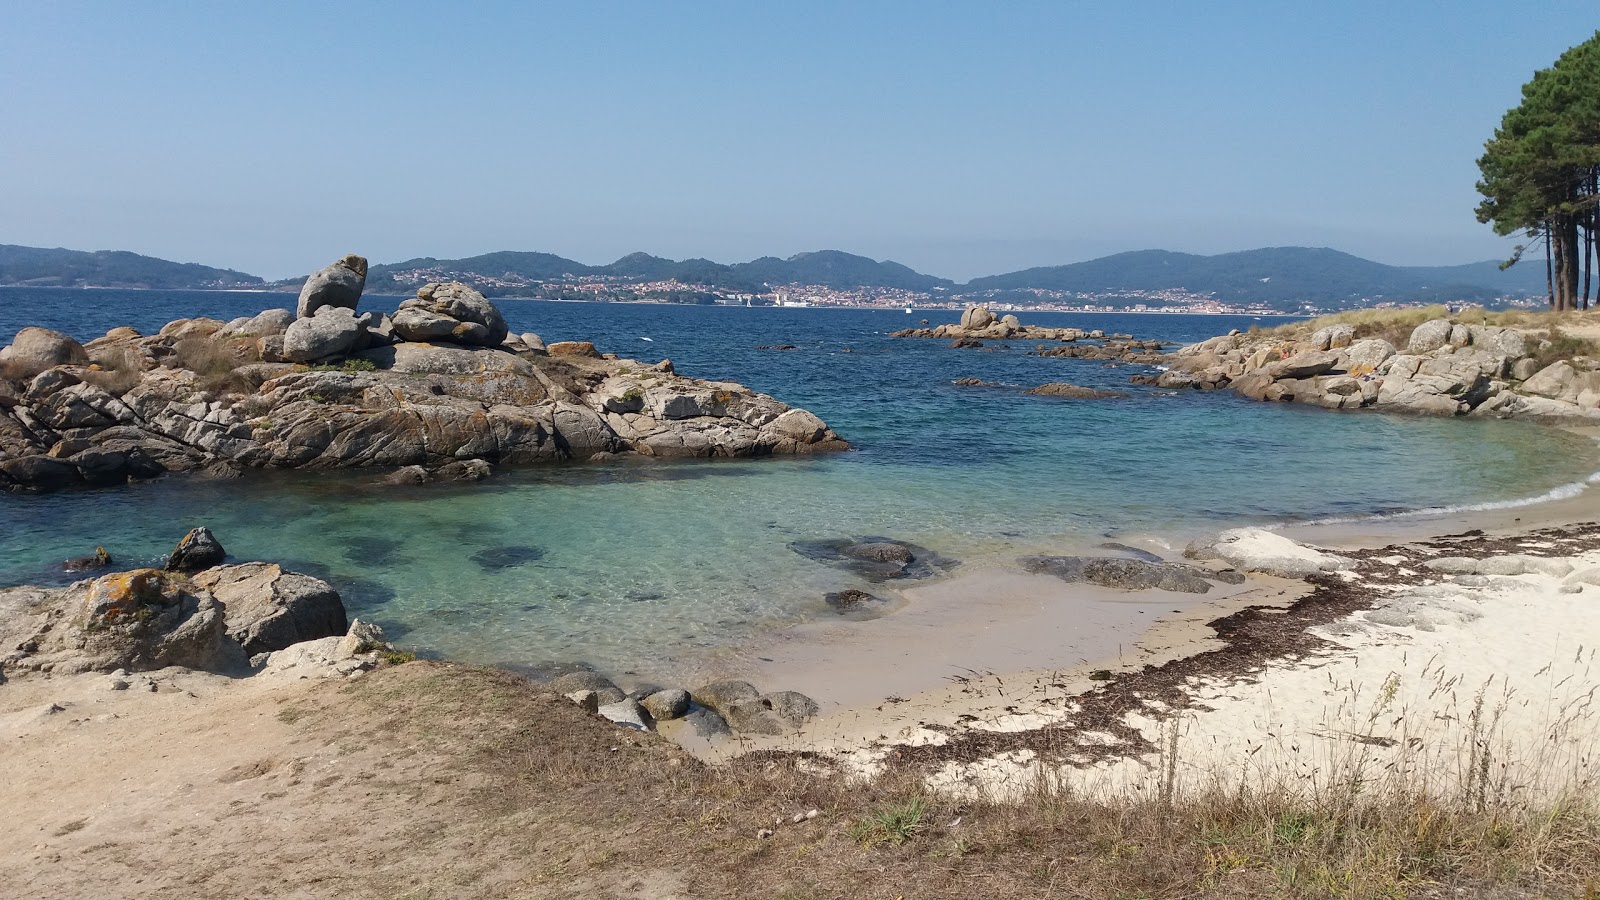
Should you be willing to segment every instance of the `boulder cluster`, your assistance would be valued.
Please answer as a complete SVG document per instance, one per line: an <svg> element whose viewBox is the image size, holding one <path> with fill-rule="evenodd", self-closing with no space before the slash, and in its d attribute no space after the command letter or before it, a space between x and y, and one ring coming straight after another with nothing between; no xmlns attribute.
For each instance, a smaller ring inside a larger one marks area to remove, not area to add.
<svg viewBox="0 0 1600 900"><path fill-rule="evenodd" d="M537 334L511 335L501 312L477 291L460 283L425 284L393 313L357 312L368 264L352 254L312 275L302 289L296 310L277 309L227 322L206 318L176 320L149 336L124 326L83 344L60 332L25 327L0 354L0 488L32 488L118 484L180 470L230 475L252 468L420 467L425 477L400 479L407 483L460 473L480 478L489 465L609 458L618 454L673 457L754 456L842 450L849 446L817 417L732 382L705 382L677 375L670 361L642 363L600 353L589 341L545 343Z"/></svg>
<svg viewBox="0 0 1600 900"><path fill-rule="evenodd" d="M947 324L929 328L913 328L892 332L890 337L936 338L951 339L950 347L960 349L981 348L987 340L1028 340L1057 342L1055 346L1038 344L1030 355L1147 363L1159 360L1162 342L1136 340L1125 334L1107 334L1100 329L1086 330L1073 327L1055 328L1022 324L1013 313L998 317L985 306L972 306L965 310L958 324Z"/></svg>
<svg viewBox="0 0 1600 900"><path fill-rule="evenodd" d="M1584 356L1541 363L1538 356L1551 346L1543 333L1436 318L1415 327L1401 348L1381 337L1358 338L1354 325L1340 324L1320 328L1302 340L1234 332L1182 348L1165 359L1167 370L1155 376L1137 376L1132 380L1172 388L1231 389L1252 399L1312 404L1331 409L1371 408L1450 416L1461 415L1600 420L1600 364Z"/></svg>
<svg viewBox="0 0 1600 900"><path fill-rule="evenodd" d="M674 722L701 738L712 739L736 733L748 735L781 735L799 728L818 714L816 701L795 691L762 692L748 682L733 680L713 682L693 691L649 686L627 693L605 677L590 671L576 671L555 678L545 686L587 710L623 727L642 731L657 730L661 723Z"/></svg>
<svg viewBox="0 0 1600 900"><path fill-rule="evenodd" d="M321 642L336 674L348 675L377 665L379 650L388 649L374 625L350 622L338 592L326 582L264 562L223 564L225 553L210 532L202 528L190 532L176 547L167 566L107 573L60 588L17 587L0 590L0 667L14 674L37 672L61 674L151 671L171 666L228 674L243 674L269 666L276 654L310 642Z"/></svg>

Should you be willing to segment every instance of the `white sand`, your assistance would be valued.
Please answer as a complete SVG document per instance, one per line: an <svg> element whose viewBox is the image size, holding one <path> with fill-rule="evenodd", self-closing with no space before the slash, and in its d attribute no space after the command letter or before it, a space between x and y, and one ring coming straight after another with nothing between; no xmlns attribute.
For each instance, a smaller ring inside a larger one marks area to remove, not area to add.
<svg viewBox="0 0 1600 900"><path fill-rule="evenodd" d="M1593 790L1600 760L1600 664L1600 587L1547 574L1495 577L1488 585L1462 586L1447 580L1402 590L1377 608L1311 631L1331 644L1313 659L1274 666L1247 681L1215 679L1190 686L1198 707L1166 720L1137 714L1126 719L1158 750L1080 769L1011 758L948 766L929 781L946 790L1007 794L1035 786L1042 774L1090 794L1162 790L1165 779L1178 791L1247 786L1310 792L1360 776L1366 787L1389 786L1426 791L1435 795L1508 800L1549 798L1568 791ZM1586 570L1600 565L1600 551L1571 558L1581 580Z"/></svg>

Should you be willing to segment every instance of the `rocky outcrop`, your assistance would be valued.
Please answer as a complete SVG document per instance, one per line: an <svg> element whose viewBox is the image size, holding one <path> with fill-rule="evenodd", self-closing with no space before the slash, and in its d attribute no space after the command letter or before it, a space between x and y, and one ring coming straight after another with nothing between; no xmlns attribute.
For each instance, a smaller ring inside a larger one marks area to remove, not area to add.
<svg viewBox="0 0 1600 900"><path fill-rule="evenodd" d="M1348 325L1326 326L1301 339L1268 332L1258 335L1232 333L1183 348L1162 359L1167 369L1154 379L1136 375L1135 380L1168 388L1231 389L1252 399L1310 404L1330 409L1377 409L1446 416L1466 415L1600 421L1600 374L1587 356L1541 365L1531 356L1549 345L1544 333L1436 319L1414 327L1402 352L1387 340L1373 337L1358 339L1356 329Z"/></svg>
<svg viewBox="0 0 1600 900"><path fill-rule="evenodd" d="M480 295L458 285L428 285L410 310L452 322L450 340L389 342L403 329L378 312L357 315L334 301L350 296L331 288L306 295L322 306L284 326L284 334L252 335L283 323L281 314L228 323L210 319L177 320L150 337L118 328L80 348L29 336L29 360L73 359L19 379L20 365L0 368L0 487L41 489L124 483L172 472L266 468L422 468L403 482L483 476L491 465L521 465L626 453L662 457L747 457L847 450L848 445L816 416L734 383L680 377L668 361L656 364L604 357L586 341L534 350L523 338L498 347L469 342L506 339L503 317ZM287 361L292 358L321 361L315 368Z"/></svg>
<svg viewBox="0 0 1600 900"><path fill-rule="evenodd" d="M463 283L427 284L419 290L416 297L402 302L392 321L394 332L402 340L414 342L440 341L463 345L492 347L500 345L507 337L508 327L499 310L480 293Z"/></svg>
<svg viewBox="0 0 1600 900"><path fill-rule="evenodd" d="M1024 325L1013 315L998 317L985 306L973 306L965 310L958 324L948 324L930 328L913 328L893 332L890 337L911 337L968 340L973 341L1019 339L1068 341L1103 337L1103 333L1074 328L1052 328Z"/></svg>
<svg viewBox="0 0 1600 900"><path fill-rule="evenodd" d="M368 267L367 259L350 253L332 264L312 274L303 286L297 304L296 317L302 319L312 318L322 308L331 306L355 310L364 288Z"/></svg>
<svg viewBox="0 0 1600 900"><path fill-rule="evenodd" d="M174 666L221 672L240 670L244 664L243 652L227 635L223 607L210 594L180 575L155 569L138 569L103 576L62 589L16 588L0 591L0 644L10 652L0 660L8 670L41 671L65 674L92 671L145 671Z"/></svg>
<svg viewBox="0 0 1600 900"><path fill-rule="evenodd" d="M211 568L193 577L194 583L208 591L225 606L226 632L249 656L283 649L298 643L347 634L350 624L340 596L331 585L310 576L286 571L276 564L253 562Z"/></svg>
<svg viewBox="0 0 1600 900"><path fill-rule="evenodd" d="M1021 392L1026 395L1046 396L1073 399L1108 399L1125 398L1129 395L1119 391L1088 388L1064 382L1051 382Z"/></svg>

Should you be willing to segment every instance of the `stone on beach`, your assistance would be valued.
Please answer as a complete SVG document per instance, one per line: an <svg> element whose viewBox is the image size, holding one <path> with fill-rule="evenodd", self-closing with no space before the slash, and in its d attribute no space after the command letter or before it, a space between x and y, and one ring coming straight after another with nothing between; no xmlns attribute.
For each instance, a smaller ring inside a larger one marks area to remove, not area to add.
<svg viewBox="0 0 1600 900"><path fill-rule="evenodd" d="M283 649L296 643L333 636L345 636L350 629L344 605L337 591L329 584L313 577L286 571L276 564L253 562L236 565L213 567L194 576L194 582L212 593L224 606L229 635L250 655Z"/></svg>
<svg viewBox="0 0 1600 900"><path fill-rule="evenodd" d="M1190 558L1204 560L1221 559L1237 569L1295 579L1349 568L1350 560L1297 542L1278 534L1258 528L1240 528L1224 531L1213 539L1192 544L1184 554Z"/></svg>

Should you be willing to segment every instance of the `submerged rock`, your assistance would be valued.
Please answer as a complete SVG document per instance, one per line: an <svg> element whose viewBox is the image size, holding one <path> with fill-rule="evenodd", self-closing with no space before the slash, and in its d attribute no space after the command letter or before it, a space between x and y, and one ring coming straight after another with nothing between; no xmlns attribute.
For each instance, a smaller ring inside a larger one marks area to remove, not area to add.
<svg viewBox="0 0 1600 900"><path fill-rule="evenodd" d="M1048 396L1075 399L1115 399L1129 397L1125 392L1084 387L1064 382L1050 382L1021 392L1026 395Z"/></svg>
<svg viewBox="0 0 1600 900"><path fill-rule="evenodd" d="M795 541L789 544L789 548L805 557L851 571L867 580L877 582L899 578L923 578L952 570L959 566L958 562L911 543L880 537L867 537L859 540L835 539Z"/></svg>
<svg viewBox="0 0 1600 900"><path fill-rule="evenodd" d="M1189 565L1121 558L1068 556L1030 556L1019 559L1019 563L1030 573L1051 575L1068 582L1087 582L1107 587L1128 590L1156 589L1189 593L1207 593L1212 587L1207 579L1238 584L1245 579L1238 573L1221 573Z"/></svg>

